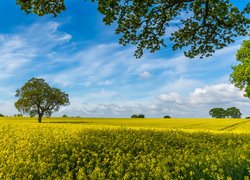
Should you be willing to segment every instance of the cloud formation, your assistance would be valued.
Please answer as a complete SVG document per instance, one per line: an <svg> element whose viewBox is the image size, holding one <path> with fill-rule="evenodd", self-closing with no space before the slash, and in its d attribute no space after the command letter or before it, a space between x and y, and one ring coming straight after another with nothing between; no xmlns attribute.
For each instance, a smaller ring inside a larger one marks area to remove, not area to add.
<svg viewBox="0 0 250 180"><path fill-rule="evenodd" d="M140 79L145 80L151 77L151 73L147 71L142 71L144 72L139 73L139 77Z"/></svg>
<svg viewBox="0 0 250 180"><path fill-rule="evenodd" d="M242 92L241 92L231 84L216 84L197 88L186 96L178 94L174 92L165 94L161 94L154 98L149 101L139 103L139 102L102 103L98 104L85 103L81 103L81 101L75 102L73 101L74 106L63 110L60 114L66 113L74 115L78 114L82 116L107 117L129 117L133 114L137 114L141 113L146 115L148 117L162 117L165 115L169 115L173 117L209 117L208 113L211 108L218 107L227 108L235 106L235 107L240 108L244 116L248 116L249 114L248 108L246 108L250 106L250 100L242 96ZM77 110L73 109L77 106Z"/></svg>
<svg viewBox="0 0 250 180"><path fill-rule="evenodd" d="M233 45L217 52L214 56L204 60L195 59L191 60L183 56L181 52L164 55L146 53L140 61L136 60L133 55L134 51L133 47L123 47L114 42L102 43L98 42L94 43L78 41L74 41L74 36L60 29L61 23L50 21L45 23L35 23L29 26L21 27L17 28L16 32L11 34L0 34L0 62L2 65L0 68L0 93L1 91L0 99L3 106L1 113L12 115L15 110L13 105L15 101L14 94L16 89L23 85L27 80L33 77L42 77L52 85L60 88L70 94L71 105L62 109L56 115L68 114L76 116L109 117L130 117L131 114L138 113L142 113L151 117L161 117L168 115L175 117L207 117L209 109L216 106L228 107L235 106L242 109L243 113L247 114L248 99L244 98L241 92L233 86L228 83L228 77L231 71L231 66L235 64L234 58L237 48L239 48L240 41Z"/></svg>

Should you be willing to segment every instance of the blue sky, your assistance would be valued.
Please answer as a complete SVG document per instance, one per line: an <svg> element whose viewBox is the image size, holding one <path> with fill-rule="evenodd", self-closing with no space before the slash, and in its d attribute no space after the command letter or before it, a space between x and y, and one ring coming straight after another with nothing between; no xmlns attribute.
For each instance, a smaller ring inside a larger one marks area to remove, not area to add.
<svg viewBox="0 0 250 180"><path fill-rule="evenodd" d="M161 117L168 115L175 117L208 117L208 110L213 107L228 107L235 106L241 109L244 116L250 116L249 108L250 104L249 99L243 97L241 92L229 83L229 75L232 71L230 67L236 64L235 55L245 37L238 38L234 44L215 53L213 57L202 59L189 59L185 58L182 51L172 51L171 44L154 54L145 54L142 59L135 59L133 46L122 47L118 43L118 36L114 34L115 25L105 26L102 22L102 16L96 9L96 3L72 0L66 2L67 10L55 18L51 16L39 17L31 14L27 15L21 11L14 1L8 1L0 0L0 94L1 114L12 115L18 112L13 106L17 99L14 97L16 89L20 88L26 81L33 77L40 77L45 79L50 85L61 89L69 94L71 105L62 109L53 115L59 116L65 114L74 116L97 117L128 117L132 114L142 113L149 117ZM249 1L246 0L238 1L234 0L234 4L241 8ZM171 27L168 32L172 31Z"/></svg>

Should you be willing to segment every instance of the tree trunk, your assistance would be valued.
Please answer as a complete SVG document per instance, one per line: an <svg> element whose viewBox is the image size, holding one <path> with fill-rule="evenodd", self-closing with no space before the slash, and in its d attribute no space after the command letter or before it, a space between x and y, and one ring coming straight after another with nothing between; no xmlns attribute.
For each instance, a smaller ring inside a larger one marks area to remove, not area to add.
<svg viewBox="0 0 250 180"><path fill-rule="evenodd" d="M41 123L42 121L43 114L39 114L38 117L38 123Z"/></svg>

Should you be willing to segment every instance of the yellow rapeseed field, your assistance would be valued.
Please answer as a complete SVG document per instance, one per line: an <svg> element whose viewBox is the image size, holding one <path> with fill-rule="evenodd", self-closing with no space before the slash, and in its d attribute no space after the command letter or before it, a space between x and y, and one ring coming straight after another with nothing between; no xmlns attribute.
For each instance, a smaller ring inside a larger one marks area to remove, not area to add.
<svg viewBox="0 0 250 180"><path fill-rule="evenodd" d="M0 118L0 179L245 179L249 179L250 175L250 121L242 119L135 119L75 118L46 118L39 124L35 118Z"/></svg>
<svg viewBox="0 0 250 180"><path fill-rule="evenodd" d="M171 129L174 130L197 131L207 131L219 133L229 132L240 133L250 133L250 119L223 119L201 118L174 118L170 119L154 118L147 118L143 119L135 118L137 119L125 118L44 118L43 121L46 124L53 124L60 125L64 124L77 125L77 128L81 127L108 128L116 128L118 127L138 129L146 129L167 130ZM0 123L19 123L17 124L24 123L37 123L37 118L21 117L5 117L0 119Z"/></svg>

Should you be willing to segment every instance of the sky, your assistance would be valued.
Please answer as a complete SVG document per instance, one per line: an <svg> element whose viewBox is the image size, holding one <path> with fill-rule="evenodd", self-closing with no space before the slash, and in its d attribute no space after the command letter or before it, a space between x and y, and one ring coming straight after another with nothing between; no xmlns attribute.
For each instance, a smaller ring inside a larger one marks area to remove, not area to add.
<svg viewBox="0 0 250 180"><path fill-rule="evenodd" d="M143 114L147 117L162 117L166 115L173 117L209 117L208 113L211 108L218 107L226 108L234 106L240 109L244 117L250 116L250 100L244 97L242 93L230 83L229 76L232 71L232 66L236 65L235 55L241 44L247 37L238 37L236 42L225 48L216 52L212 57L201 59L189 59L184 56L182 51L173 51L170 44L155 54L145 53L141 59L135 59L134 54L135 47L131 46L122 46L118 44L119 36L114 33L116 25L105 26L102 20L102 15L97 11L95 3L74 0L66 1L67 10L55 18L49 15L41 17L31 14L27 15L12 1L0 0L0 109L0 113L7 115L17 114L14 104L17 100L14 92L33 77L45 79L51 86L56 87L69 94L70 105L53 114L55 116L66 114L70 116L95 117L129 117L133 114ZM244 7L248 0L233 1L233 3L240 8Z"/></svg>

